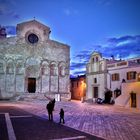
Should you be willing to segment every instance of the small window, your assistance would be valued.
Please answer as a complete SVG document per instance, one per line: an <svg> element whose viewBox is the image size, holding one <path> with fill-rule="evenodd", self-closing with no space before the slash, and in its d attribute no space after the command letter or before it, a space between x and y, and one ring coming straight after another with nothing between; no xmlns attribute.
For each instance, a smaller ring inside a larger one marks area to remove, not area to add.
<svg viewBox="0 0 140 140"><path fill-rule="evenodd" d="M97 83L97 78L94 78L94 83Z"/></svg>
<svg viewBox="0 0 140 140"><path fill-rule="evenodd" d="M114 73L116 74L112 74L112 81L119 81L119 73Z"/></svg>
<svg viewBox="0 0 140 140"><path fill-rule="evenodd" d="M95 58L92 59L93 63L95 62L94 59Z"/></svg>
<svg viewBox="0 0 140 140"><path fill-rule="evenodd" d="M127 72L127 80L131 80L136 79L136 71L129 71L131 72Z"/></svg>
<svg viewBox="0 0 140 140"><path fill-rule="evenodd" d="M98 62L98 57L96 57L96 62Z"/></svg>

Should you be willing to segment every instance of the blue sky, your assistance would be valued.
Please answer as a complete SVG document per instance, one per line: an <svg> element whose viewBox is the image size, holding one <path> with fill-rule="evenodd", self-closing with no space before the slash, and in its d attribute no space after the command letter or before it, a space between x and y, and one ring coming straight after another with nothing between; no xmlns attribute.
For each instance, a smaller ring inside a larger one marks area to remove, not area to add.
<svg viewBox="0 0 140 140"><path fill-rule="evenodd" d="M33 16L39 21L45 24L51 28L51 39L59 41L67 44L71 46L71 74L83 74L85 71L85 67L91 53L96 50L101 52L104 57L110 58L111 55L114 55L117 59L123 58L125 59L140 56L140 0L27 0L0 0L0 24L7 27L8 34L11 35L15 34L15 25L23 21L33 20Z"/></svg>

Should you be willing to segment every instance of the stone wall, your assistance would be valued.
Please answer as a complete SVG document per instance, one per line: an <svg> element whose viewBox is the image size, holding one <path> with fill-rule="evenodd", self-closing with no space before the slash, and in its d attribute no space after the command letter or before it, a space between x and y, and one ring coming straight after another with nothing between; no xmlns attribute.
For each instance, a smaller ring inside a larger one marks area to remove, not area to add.
<svg viewBox="0 0 140 140"><path fill-rule="evenodd" d="M70 94L69 89L69 77L70 55L70 47L65 44L60 43L56 41L49 39L50 28L42 24L35 20L31 21L22 23L17 25L17 36L3 39L0 39L0 82L1 96L5 97L5 96L9 97L8 94L12 96L18 95L22 95L24 93L30 93L30 90L32 90L36 93L45 93L52 94L60 92L66 97L70 97L70 95L64 95L66 94ZM29 42L28 37L31 33L32 34L38 37L37 42L33 43L34 39ZM28 86L33 85L36 89L32 89Z"/></svg>

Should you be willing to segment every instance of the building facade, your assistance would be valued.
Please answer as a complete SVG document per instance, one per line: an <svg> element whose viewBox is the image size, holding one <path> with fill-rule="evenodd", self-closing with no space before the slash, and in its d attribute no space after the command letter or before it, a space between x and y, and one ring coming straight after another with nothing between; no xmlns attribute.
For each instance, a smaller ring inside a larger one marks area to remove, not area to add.
<svg viewBox="0 0 140 140"><path fill-rule="evenodd" d="M78 100L79 100L83 101L85 97L86 93L86 76L85 75L81 75L73 78L70 78L71 84L71 89L70 87L71 95L71 99Z"/></svg>
<svg viewBox="0 0 140 140"><path fill-rule="evenodd" d="M139 83L140 71L140 58L135 58L127 60L116 60L112 57L113 58L109 60L104 58L103 59L101 54L97 52L93 52L87 65L86 76L87 87L86 98L88 99L92 98L93 99L100 98L104 99L104 93L105 89L107 89L111 90L113 94L112 94L114 101L115 99L115 104L132 107L130 104L136 100L140 99L140 86L138 86L140 82ZM131 97L133 92L137 94L137 97ZM137 101L136 105L139 109L139 106ZM118 94L116 94L117 91L121 92ZM138 99L133 99L133 98L137 98ZM130 90L125 90L128 89Z"/></svg>
<svg viewBox="0 0 140 140"><path fill-rule="evenodd" d="M23 94L33 94L33 95L42 93L52 97L54 97L59 94L61 98L67 98L67 99L71 98L69 87L70 83L69 82L69 77L70 55L70 47L67 45L50 39L50 32L51 34L50 28L35 20L32 20L18 24L17 23L16 32L16 36L12 37L6 37L5 31L6 30L2 29L0 40L0 98L10 98L14 96L19 96Z"/></svg>

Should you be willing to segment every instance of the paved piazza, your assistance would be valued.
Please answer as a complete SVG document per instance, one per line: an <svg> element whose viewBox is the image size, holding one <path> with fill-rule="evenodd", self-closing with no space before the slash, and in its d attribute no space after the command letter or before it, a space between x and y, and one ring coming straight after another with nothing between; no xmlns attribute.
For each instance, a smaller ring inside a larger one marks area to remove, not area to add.
<svg viewBox="0 0 140 140"><path fill-rule="evenodd" d="M78 101L70 101L68 102L65 101L61 102L56 102L54 113L54 120L55 122L59 122L59 114L60 108L63 108L65 112L65 125L79 130L82 131L101 137L108 140L139 140L140 138L140 110L133 109L129 109L121 107L109 105L100 105L96 104L82 103ZM42 117L48 119L46 108L46 104L49 102L45 99L43 100L39 100L31 99L30 100L14 102L7 103L3 102L0 102L0 105L9 105L16 106L27 111Z"/></svg>

